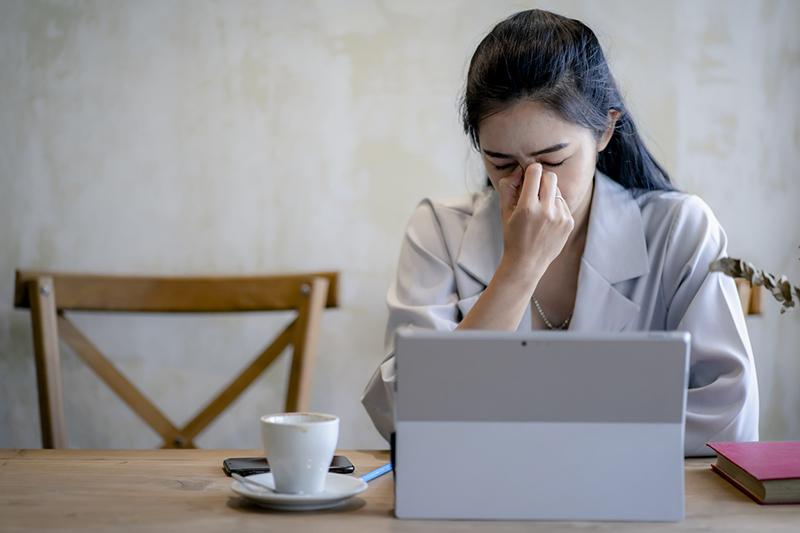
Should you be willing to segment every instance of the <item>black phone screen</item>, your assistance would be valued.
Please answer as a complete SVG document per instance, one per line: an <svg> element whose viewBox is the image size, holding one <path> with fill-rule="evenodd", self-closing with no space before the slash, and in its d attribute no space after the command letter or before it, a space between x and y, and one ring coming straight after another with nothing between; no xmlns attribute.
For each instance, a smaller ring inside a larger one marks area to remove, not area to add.
<svg viewBox="0 0 800 533"><path fill-rule="evenodd" d="M266 457L250 457L248 458L228 458L223 461L223 470L227 476L236 473L243 476L269 472L270 468ZM335 455L332 460L329 470L329 472L347 474L354 472L355 467L346 456Z"/></svg>

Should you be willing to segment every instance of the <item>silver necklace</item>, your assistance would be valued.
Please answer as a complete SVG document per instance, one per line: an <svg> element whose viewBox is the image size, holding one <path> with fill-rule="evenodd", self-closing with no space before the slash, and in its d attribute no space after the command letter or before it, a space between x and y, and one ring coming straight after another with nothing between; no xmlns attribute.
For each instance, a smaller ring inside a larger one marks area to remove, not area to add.
<svg viewBox="0 0 800 533"><path fill-rule="evenodd" d="M556 329L562 330L567 328L571 318L572 312L561 325L557 327L552 324L546 316L543 311L539 303L535 297L532 297L534 303L540 317L541 317L547 328L551 330Z"/></svg>

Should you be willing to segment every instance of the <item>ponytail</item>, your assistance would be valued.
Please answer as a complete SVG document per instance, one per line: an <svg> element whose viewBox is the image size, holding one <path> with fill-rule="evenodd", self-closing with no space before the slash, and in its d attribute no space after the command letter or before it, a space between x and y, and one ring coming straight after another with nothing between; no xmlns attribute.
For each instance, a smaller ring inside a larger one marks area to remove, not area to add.
<svg viewBox="0 0 800 533"><path fill-rule="evenodd" d="M635 124L629 113L624 111L617 122L614 133L605 149L599 153L596 168L626 188L645 191L654 190L675 190L665 169L657 162L642 140Z"/></svg>
<svg viewBox="0 0 800 533"><path fill-rule="evenodd" d="M540 10L531 10L518 13L497 24L478 46L470 63L462 106L462 121L464 130L475 148L479 150L478 125L484 117L521 99L531 99L539 102L566 120L591 130L597 140L606 130L611 109L621 113L609 144L598 156L596 168L631 191L674 190L668 174L647 149L624 103L595 34L583 22Z"/></svg>

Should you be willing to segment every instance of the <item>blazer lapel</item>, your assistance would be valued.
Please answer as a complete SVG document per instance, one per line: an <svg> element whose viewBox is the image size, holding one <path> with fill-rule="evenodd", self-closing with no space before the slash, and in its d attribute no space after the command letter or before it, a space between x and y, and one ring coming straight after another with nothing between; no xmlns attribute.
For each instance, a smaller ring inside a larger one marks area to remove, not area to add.
<svg viewBox="0 0 800 533"><path fill-rule="evenodd" d="M580 267L575 305L569 329L585 331L622 331L638 316L640 306L625 296L618 287L621 282L644 275L649 271L649 263L640 208L630 192L598 170L595 177L594 189L585 248Z"/></svg>
<svg viewBox="0 0 800 533"><path fill-rule="evenodd" d="M640 209L630 192L598 170L596 171L586 244L581 263L574 311L568 330L599 331L621 331L627 327L639 313L640 306L626 297L618 288L619 283L645 274L650 270ZM473 214L467 225L455 263L469 276L477 282L475 294L462 294L462 298L472 299L483 291L494 275L503 254L503 235L498 195L491 190L477 200ZM517 331L531 331L530 304Z"/></svg>
<svg viewBox="0 0 800 533"><path fill-rule="evenodd" d="M467 314L488 285L499 265L503 252L503 231L499 205L499 196L492 190L482 195L477 201L473 214L467 225L455 263L471 279L462 281L459 288L465 293L460 295L458 305L463 315ZM531 331L531 309L528 305L516 331Z"/></svg>
<svg viewBox="0 0 800 533"><path fill-rule="evenodd" d="M499 265L503 251L503 235L498 196L493 190L483 194L476 202L475 208L472 216L468 221L456 261L457 265L474 279L482 284L484 289L488 285Z"/></svg>

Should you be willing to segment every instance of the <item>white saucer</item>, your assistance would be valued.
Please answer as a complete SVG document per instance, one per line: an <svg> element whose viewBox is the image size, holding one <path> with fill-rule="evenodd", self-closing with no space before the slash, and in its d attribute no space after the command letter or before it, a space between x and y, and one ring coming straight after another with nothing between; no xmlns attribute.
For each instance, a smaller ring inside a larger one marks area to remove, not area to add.
<svg viewBox="0 0 800 533"><path fill-rule="evenodd" d="M282 510L315 510L335 507L351 497L362 492L368 488L367 483L359 478L343 474L327 473L325 488L322 492L314 494L294 494L271 492L265 489L261 490L250 485L241 483L237 480L232 481L231 488L234 492L264 507ZM274 481L272 473L265 473L247 476L252 480L274 489Z"/></svg>

